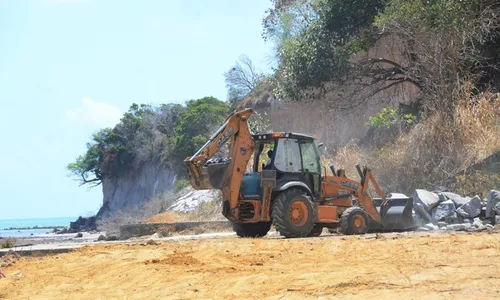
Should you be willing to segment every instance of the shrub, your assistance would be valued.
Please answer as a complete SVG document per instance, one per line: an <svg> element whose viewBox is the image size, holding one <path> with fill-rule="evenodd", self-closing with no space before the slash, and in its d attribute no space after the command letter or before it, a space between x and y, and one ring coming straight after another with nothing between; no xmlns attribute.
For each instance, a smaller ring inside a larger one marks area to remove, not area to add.
<svg viewBox="0 0 500 300"><path fill-rule="evenodd" d="M185 179L181 179L176 181L173 190L173 192L177 193L178 192L179 192L185 188L190 186L190 184L189 180Z"/></svg>
<svg viewBox="0 0 500 300"><path fill-rule="evenodd" d="M12 238L7 238L6 240L1 243L0 244L0 248L13 248L15 246L16 240Z"/></svg>
<svg viewBox="0 0 500 300"><path fill-rule="evenodd" d="M382 127L385 128L389 128L393 125L398 123L409 124L413 123L417 117L411 114L404 114L402 115L398 113L396 108L392 107L393 108L385 107L382 111L374 116L369 118L369 122L366 123L366 125L376 128Z"/></svg>

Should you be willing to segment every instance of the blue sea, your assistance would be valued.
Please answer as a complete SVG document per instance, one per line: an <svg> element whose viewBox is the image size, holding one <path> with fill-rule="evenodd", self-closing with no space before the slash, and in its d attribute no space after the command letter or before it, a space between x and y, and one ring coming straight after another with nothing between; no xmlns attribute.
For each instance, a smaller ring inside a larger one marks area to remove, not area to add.
<svg viewBox="0 0 500 300"><path fill-rule="evenodd" d="M4 220L0 219L0 237L25 237L33 235L38 235L53 231L53 229L39 229L17 230L5 230L12 227L17 228L32 228L36 226L40 227L43 226L59 226L68 227L71 221L75 221L78 217L68 217L66 218L46 218L24 219L6 219Z"/></svg>

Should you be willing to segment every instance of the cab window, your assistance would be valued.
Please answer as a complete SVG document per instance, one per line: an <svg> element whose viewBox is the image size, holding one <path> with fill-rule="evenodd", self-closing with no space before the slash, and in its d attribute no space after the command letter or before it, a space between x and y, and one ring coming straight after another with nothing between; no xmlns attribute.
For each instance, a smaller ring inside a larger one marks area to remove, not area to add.
<svg viewBox="0 0 500 300"><path fill-rule="evenodd" d="M320 173L320 167L319 154L315 145L314 141L304 141L300 143L300 148L302 156L302 168L304 172L313 173Z"/></svg>
<svg viewBox="0 0 500 300"><path fill-rule="evenodd" d="M287 172L296 173L300 172L301 168L300 151L297 139L282 138L278 140L276 151L274 159L274 165L276 169L282 172Z"/></svg>

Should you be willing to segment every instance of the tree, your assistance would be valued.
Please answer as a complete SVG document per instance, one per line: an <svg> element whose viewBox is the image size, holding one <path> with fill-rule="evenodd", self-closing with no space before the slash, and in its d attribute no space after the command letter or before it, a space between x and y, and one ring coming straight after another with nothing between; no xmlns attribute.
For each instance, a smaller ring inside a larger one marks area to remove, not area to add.
<svg viewBox="0 0 500 300"><path fill-rule="evenodd" d="M301 100L303 91L309 88L318 88L331 81L341 82L347 80L352 70L349 60L352 54L368 47L373 44L373 40L366 38L359 38L361 32L370 28L376 15L384 6L385 1L359 0L352 1L330 0L318 0L314 1L293 1L275 10L264 22L265 30L269 36L280 31L273 28L276 23L268 20L279 20L288 15L294 16L295 22L288 22L293 24L290 30L291 34L286 35L285 39L280 41L279 48L280 65L277 70L278 82L278 97L283 98L288 97L295 100Z"/></svg>
<svg viewBox="0 0 500 300"><path fill-rule="evenodd" d="M228 99L233 109L236 103L247 95L258 86L261 81L264 77L263 73L258 72L249 57L245 55L241 55L238 60L233 67L224 74L225 77L226 87L228 91Z"/></svg>
<svg viewBox="0 0 500 300"><path fill-rule="evenodd" d="M227 114L227 104L212 97L207 97L202 99L189 101L185 107L179 104L163 104L157 107L145 104L132 104L129 109L114 128L104 128L92 136L92 141L87 144L87 151L73 162L67 165L67 169L77 178L81 185L88 184L93 187L99 185L104 178L118 177L125 173L138 168L145 162L151 162L166 166L173 166L182 174L183 159L206 139L215 122L222 122L220 118L225 118Z"/></svg>
<svg viewBox="0 0 500 300"><path fill-rule="evenodd" d="M404 64L398 64L393 61L372 59L364 61L360 64L360 70L372 75L373 83L379 86L375 91L386 89L404 82L409 82L420 89L421 95L419 99L421 107L424 112L432 112L437 111L452 118L453 110L458 100L457 91L466 80L475 84L484 77L484 69L491 61L485 54L484 47L488 48L491 43L498 42L500 26L500 7L492 1L462 0L464 1L446 0L423 1L417 0L404 1L400 0L389 0L386 9L376 17L377 38L385 36L401 41L406 57ZM382 68L379 63L383 63L387 66Z"/></svg>
<svg viewBox="0 0 500 300"><path fill-rule="evenodd" d="M183 162L185 158L192 155L207 142L209 138L223 123L229 112L229 106L224 102L212 97L205 97L200 99L188 101L184 112L175 128L176 135L168 140L168 160L172 169L180 178L186 176L185 166Z"/></svg>
<svg viewBox="0 0 500 300"><path fill-rule="evenodd" d="M446 0L423 1L419 0L356 0L352 1L330 0L316 1L285 1L274 12L272 19L281 19L275 15L284 16L290 9L309 2L314 18L307 18L306 26L296 26L299 30L288 36L280 45L279 55L281 63L276 73L278 80L277 95L281 98L290 98L294 100L303 100L308 89L315 88L325 92L335 89L349 87L350 92L337 100L336 107L350 109L363 104L373 96L383 91L405 83L413 85L421 91L420 103L424 110L442 110L450 112L454 102L449 100L456 87L457 73L460 80L467 78L477 81L484 77L486 67L491 73L491 61L499 61L498 51L492 51L498 43L499 23L499 8L495 1L462 0L464 1ZM384 38L402 43L403 62L377 57L351 59L357 54L370 48ZM267 26L268 32L276 32L272 26ZM491 54L485 56L485 44Z"/></svg>
<svg viewBox="0 0 500 300"><path fill-rule="evenodd" d="M96 186L100 184L103 177L103 155L105 151L109 146L109 138L111 135L111 128L105 128L92 135L92 141L86 144L87 150L85 154L77 157L76 161L68 164L67 169L80 180L80 185L89 184L92 186Z"/></svg>
<svg viewBox="0 0 500 300"><path fill-rule="evenodd" d="M269 41L274 43L274 58L279 66L281 59L280 52L287 41L296 37L308 27L311 23L313 21L317 19L317 8L318 0L291 0L287 1L277 0L272 0L272 7L266 11L266 15L263 20L263 31L262 35L265 41Z"/></svg>

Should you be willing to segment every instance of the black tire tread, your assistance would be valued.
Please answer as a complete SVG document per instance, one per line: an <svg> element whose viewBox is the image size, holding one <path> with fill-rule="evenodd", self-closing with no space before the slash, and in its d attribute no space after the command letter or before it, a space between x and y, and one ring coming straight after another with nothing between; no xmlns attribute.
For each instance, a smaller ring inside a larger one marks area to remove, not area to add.
<svg viewBox="0 0 500 300"><path fill-rule="evenodd" d="M321 226L315 225L311 231L308 236L311 237L317 237L321 235L323 230L323 227Z"/></svg>
<svg viewBox="0 0 500 300"><path fill-rule="evenodd" d="M248 237L252 238L256 238L265 236L269 232L271 225L272 224L267 222L265 223L233 223L233 230L239 237L248 238Z"/></svg>
<svg viewBox="0 0 500 300"><path fill-rule="evenodd" d="M347 235L353 235L357 233L353 232L351 227L349 223L350 219L350 216L356 213L360 213L364 215L365 217L366 223L366 227L365 234L368 230L368 223L370 219L368 215L364 209L358 206L352 206L344 211L341 216L340 221L340 230L342 234Z"/></svg>
<svg viewBox="0 0 500 300"><path fill-rule="evenodd" d="M301 189L296 188L292 188L283 192L276 197L273 207L272 214L273 221L277 231L283 236L287 238L306 237L310 233L310 229L307 233L299 233L295 232L290 228L286 224L285 220L287 217L288 212L285 208L285 206L290 199L294 199L295 196L300 195L304 195L307 200L312 208L313 220L314 220L316 216L316 212L314 208L314 205L310 199L309 195ZM311 231L314 224L312 222Z"/></svg>

